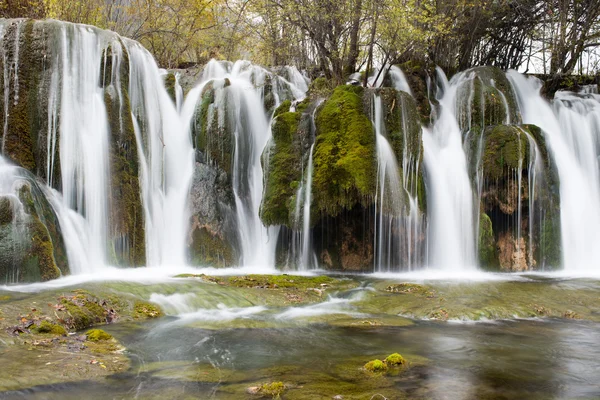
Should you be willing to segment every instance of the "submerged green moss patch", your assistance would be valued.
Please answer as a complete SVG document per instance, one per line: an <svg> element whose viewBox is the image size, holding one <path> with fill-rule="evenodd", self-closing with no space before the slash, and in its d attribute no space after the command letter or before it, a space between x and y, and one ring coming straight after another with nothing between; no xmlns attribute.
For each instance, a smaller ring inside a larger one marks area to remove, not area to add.
<svg viewBox="0 0 600 400"><path fill-rule="evenodd" d="M259 394L263 395L272 396L272 398L276 399L280 398L280 396L285 390L285 385L281 382L272 382L261 385L259 390Z"/></svg>
<svg viewBox="0 0 600 400"><path fill-rule="evenodd" d="M162 316L163 314L162 310L157 306L153 304L145 302L140 301L136 301L134 305L134 318L141 318L145 319L150 318L156 318Z"/></svg>
<svg viewBox="0 0 600 400"><path fill-rule="evenodd" d="M181 278L200 278L205 281L212 282L222 285L242 288L285 289L301 289L318 288L322 289L333 288L337 288L356 285L354 281L333 278L328 276L313 276L277 275L256 275L215 277L206 275L183 274L175 276Z"/></svg>

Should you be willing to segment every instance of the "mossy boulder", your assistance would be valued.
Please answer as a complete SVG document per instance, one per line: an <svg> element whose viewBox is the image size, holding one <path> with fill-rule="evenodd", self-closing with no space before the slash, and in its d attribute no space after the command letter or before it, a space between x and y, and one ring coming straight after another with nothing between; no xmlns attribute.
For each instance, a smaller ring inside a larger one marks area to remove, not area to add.
<svg viewBox="0 0 600 400"><path fill-rule="evenodd" d="M0 198L0 213L5 220L0 225L0 280L9 283L44 281L57 278L63 274L69 274L69 267L66 250L57 216L39 186L36 180L29 171L18 167L10 167L13 171L4 179L11 179L14 193Z"/></svg>
<svg viewBox="0 0 600 400"><path fill-rule="evenodd" d="M378 359L374 359L376 360L372 360L365 364L363 368L367 371L371 372L372 373L383 373L387 371L388 367L386 363Z"/></svg>
<svg viewBox="0 0 600 400"><path fill-rule="evenodd" d="M557 221L559 217L558 200L558 178L549 158L544 138L539 128L532 125L499 125L486 128L481 138L471 137L468 145L481 148L481 157L478 163L480 174L477 178L481 187L481 210L479 246L481 263L484 267L494 269L498 267L508 271L521 271L533 268L541 268L546 262L546 250L551 254L557 252L543 245L544 226L553 226L547 220ZM547 237L552 237L551 244L559 247L552 234ZM492 236L496 242L494 253L491 243ZM532 183L536 183L534 188L528 187ZM488 222L488 216L492 226Z"/></svg>
<svg viewBox="0 0 600 400"><path fill-rule="evenodd" d="M364 88L355 86L346 85L337 87L330 98L324 102L317 114L316 121L317 132L314 156L313 189L315 205L320 212L330 216L335 216L345 209L351 209L358 204L368 205L374 194L376 182L376 171L375 140L373 128L370 120L364 111L362 99Z"/></svg>
<svg viewBox="0 0 600 400"><path fill-rule="evenodd" d="M100 341L105 341L113 339L113 336L109 334L103 330L99 329L93 329L86 332L86 336L87 340L95 342Z"/></svg>
<svg viewBox="0 0 600 400"><path fill-rule="evenodd" d="M394 353L390 355L384 360L384 361L386 365L391 366L398 366L407 365L407 361L398 353Z"/></svg>
<svg viewBox="0 0 600 400"><path fill-rule="evenodd" d="M33 332L45 334L49 334L63 336L67 334L66 329L61 325L51 322L47 320L43 320L38 325L34 325L31 329Z"/></svg>

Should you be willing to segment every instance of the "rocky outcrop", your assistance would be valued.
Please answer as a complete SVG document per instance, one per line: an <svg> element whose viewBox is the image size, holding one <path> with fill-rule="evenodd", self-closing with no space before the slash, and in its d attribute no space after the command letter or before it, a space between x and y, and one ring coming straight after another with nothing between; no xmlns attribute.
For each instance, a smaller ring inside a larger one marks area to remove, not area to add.
<svg viewBox="0 0 600 400"><path fill-rule="evenodd" d="M208 265L222 267L235 265L238 261L240 256L237 252L237 227L233 210L233 201L231 189L228 185L227 173L218 167L196 160L193 181L191 186L189 203L191 212L188 242L189 261L194 265Z"/></svg>
<svg viewBox="0 0 600 400"><path fill-rule="evenodd" d="M70 272L65 245L57 216L42 191L33 175L21 167L1 167L11 169L11 185L14 191L0 196L0 282L9 283L46 281Z"/></svg>
<svg viewBox="0 0 600 400"><path fill-rule="evenodd" d="M484 132L480 164L480 188L481 212L479 232L479 251L481 264L489 269L499 268L505 271L521 271L539 268L557 261L551 247L560 247L556 237L555 222L559 220L557 178L551 166L543 136L539 128L531 125L499 125L486 128ZM491 245L493 237L496 244L494 250Z"/></svg>
<svg viewBox="0 0 600 400"><path fill-rule="evenodd" d="M61 114L61 96L64 81L72 82L73 77L62 75L72 73L65 64L76 59L66 48L75 44L77 35L81 35L80 26L51 20L39 21L18 19L0 21L0 34L2 38L0 49L0 86L4 89L0 101L0 141L2 154L42 179L50 186L60 191L63 184L61 166L61 121L66 118ZM121 38L114 33L86 26L86 33L92 31L97 37L97 46L103 46L102 56L98 61L98 84L102 91L109 124L108 151L110 171L110 179L106 189L108 205L107 259L111 264L127 266L145 265L145 243L143 211L141 202L139 164L128 90L129 82L129 56Z"/></svg>

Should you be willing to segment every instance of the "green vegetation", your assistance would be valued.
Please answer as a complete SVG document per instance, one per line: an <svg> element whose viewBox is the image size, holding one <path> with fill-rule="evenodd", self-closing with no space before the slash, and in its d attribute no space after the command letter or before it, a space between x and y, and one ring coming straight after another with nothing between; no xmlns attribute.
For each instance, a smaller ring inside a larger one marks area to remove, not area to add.
<svg viewBox="0 0 600 400"><path fill-rule="evenodd" d="M363 87L345 85L337 87L330 98L323 104L316 117L317 133L314 155L313 188L315 207L320 211L333 217L345 209L350 209L359 203L366 205L374 194L376 170L375 139L372 124L364 112L362 103Z"/></svg>
<svg viewBox="0 0 600 400"><path fill-rule="evenodd" d="M489 269L498 269L498 258L492 223L488 215L480 211L478 247L480 265L484 268Z"/></svg>
<svg viewBox="0 0 600 400"><path fill-rule="evenodd" d="M110 237L112 241L109 245L108 253L111 257L110 262L116 265L129 266L137 266L144 265L146 255L143 210L141 199L141 195L137 147L130 105L127 83L129 79L128 74L128 65L126 60L122 60L121 65L122 70L118 72L120 76L121 88L115 88L111 86L105 88L104 99L110 125L110 144L109 151L111 166L110 217ZM121 96L114 95L115 89L120 90ZM122 54L127 55L127 51L123 47ZM123 240L127 241L127 246L123 246Z"/></svg>
<svg viewBox="0 0 600 400"><path fill-rule="evenodd" d="M272 396L273 399L279 399L281 394L285 391L285 385L281 382L269 382L271 383L267 383L260 386L259 393L262 395Z"/></svg>
<svg viewBox="0 0 600 400"><path fill-rule="evenodd" d="M134 305L134 318L139 319L144 319L161 317L163 314L162 310L157 306L150 303L145 302L141 301L136 301Z"/></svg>
<svg viewBox="0 0 600 400"><path fill-rule="evenodd" d="M195 216L191 234L192 238L191 250L190 251L191 261L193 265L209 265L215 267L227 267L235 264L236 260L235 253L231 244L216 234L211 233L207 227L201 226L197 220Z"/></svg>
<svg viewBox="0 0 600 400"><path fill-rule="evenodd" d="M86 334L87 340L95 342L100 341L105 341L113 339L113 336L104 331L100 329L93 329L86 332Z"/></svg>
<svg viewBox="0 0 600 400"><path fill-rule="evenodd" d="M12 204L9 198L5 197L0 197L0 225L10 224L13 220L14 215L13 211Z"/></svg>
<svg viewBox="0 0 600 400"><path fill-rule="evenodd" d="M387 364L382 361L378 359L375 359L365 364L363 368L367 371L375 373L381 373L386 372L388 368Z"/></svg>
<svg viewBox="0 0 600 400"><path fill-rule="evenodd" d="M35 325L30 329L34 332L46 334L50 334L63 336L67 334L67 332L64 327L58 324L53 323L47 320L42 320L39 325Z"/></svg>
<svg viewBox="0 0 600 400"><path fill-rule="evenodd" d="M269 154L264 198L261 207L260 215L263 222L267 225L283 225L292 226L292 221L296 198L296 191L302 177L302 150L297 131L302 114L298 112L282 112L285 103L276 110L277 116L272 125L273 145L265 150Z"/></svg>
<svg viewBox="0 0 600 400"><path fill-rule="evenodd" d="M384 360L384 361L386 365L391 366L397 366L406 365L407 361L398 353L394 353L390 355Z"/></svg>

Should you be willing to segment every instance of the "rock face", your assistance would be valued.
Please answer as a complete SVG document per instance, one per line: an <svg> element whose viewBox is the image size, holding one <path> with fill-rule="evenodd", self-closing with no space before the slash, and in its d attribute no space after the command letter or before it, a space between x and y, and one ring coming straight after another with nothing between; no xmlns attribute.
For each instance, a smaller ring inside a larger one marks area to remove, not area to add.
<svg viewBox="0 0 600 400"><path fill-rule="evenodd" d="M0 282L7 283L46 281L70 272L66 250L57 216L50 205L35 178L28 171L17 167L2 165L1 169L5 180L9 178L13 192L0 195Z"/></svg>
<svg viewBox="0 0 600 400"><path fill-rule="evenodd" d="M190 262L194 265L210 265L219 267L232 266L239 260L236 232L237 228L231 204L233 203L231 191L227 185L228 179L226 172L216 167L197 161L195 165L194 176L190 192L191 217L188 244Z"/></svg>
<svg viewBox="0 0 600 400"><path fill-rule="evenodd" d="M103 93L103 100L109 124L108 153L110 173L109 183L106 188L108 221L106 234L107 250L107 261L114 265L133 266L145 264L145 243L143 210L141 202L138 152L131 113L128 90L129 82L129 61L127 51L121 40L116 34L89 27L83 34L79 26L56 21L2 20L0 24L0 35L2 39L0 51L0 86L4 89L0 101L0 126L4 127L0 132L1 154L28 170L43 180L50 186L60 191L64 184L61 160L61 130L67 118L61 114L61 97L65 82L74 79L63 74L71 73L66 64L77 66L76 62L85 62L91 60L78 60L67 45L71 39L74 47L80 35L96 35L96 45L103 49L97 63L98 83Z"/></svg>
<svg viewBox="0 0 600 400"><path fill-rule="evenodd" d="M556 178L551 168L543 137L539 128L529 125L499 125L486 128L483 138L483 148L480 162L480 194L481 206L479 251L482 264L488 268L498 267L505 271L522 271L535 268L539 265L555 263L550 246L559 246L559 242L550 243L550 234L543 231L559 220ZM496 250L491 248L491 237L496 239ZM555 234L551 240L558 240Z"/></svg>

